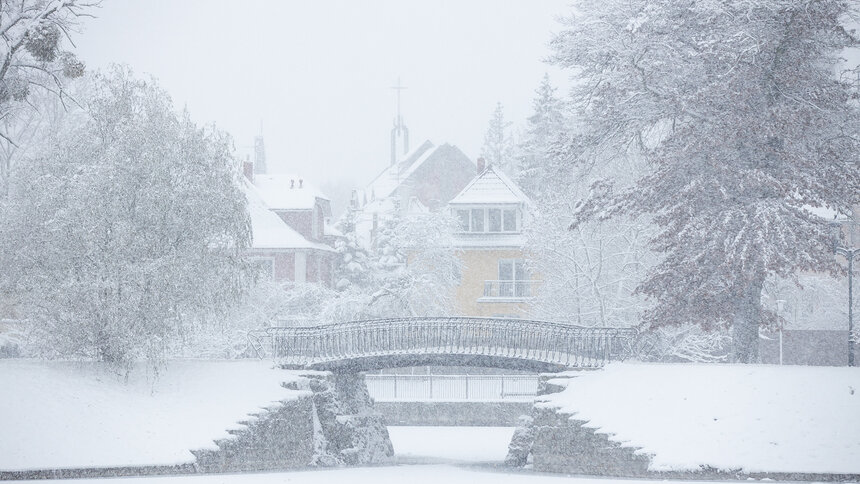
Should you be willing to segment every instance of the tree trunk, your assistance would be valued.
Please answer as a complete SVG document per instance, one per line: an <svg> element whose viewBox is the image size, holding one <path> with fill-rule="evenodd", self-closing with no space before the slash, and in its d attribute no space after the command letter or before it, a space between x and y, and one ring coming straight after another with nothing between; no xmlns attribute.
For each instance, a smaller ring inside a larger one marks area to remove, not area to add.
<svg viewBox="0 0 860 484"><path fill-rule="evenodd" d="M761 295L763 280L756 280L748 285L742 294L738 296L732 317L732 342L731 361L735 363L759 363L759 328L761 320Z"/></svg>

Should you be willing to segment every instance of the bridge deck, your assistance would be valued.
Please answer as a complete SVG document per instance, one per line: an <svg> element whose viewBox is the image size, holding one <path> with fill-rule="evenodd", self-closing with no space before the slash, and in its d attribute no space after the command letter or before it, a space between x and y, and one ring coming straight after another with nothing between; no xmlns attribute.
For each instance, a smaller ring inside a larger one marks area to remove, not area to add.
<svg viewBox="0 0 860 484"><path fill-rule="evenodd" d="M364 370L390 367L427 365L486 366L543 371L558 371L570 368L597 368L610 361L623 358L634 330L626 328L588 328L542 321L492 318L440 318L432 317L357 321L306 327L277 327L267 329L261 345L268 346L269 353L282 365L293 368Z"/></svg>

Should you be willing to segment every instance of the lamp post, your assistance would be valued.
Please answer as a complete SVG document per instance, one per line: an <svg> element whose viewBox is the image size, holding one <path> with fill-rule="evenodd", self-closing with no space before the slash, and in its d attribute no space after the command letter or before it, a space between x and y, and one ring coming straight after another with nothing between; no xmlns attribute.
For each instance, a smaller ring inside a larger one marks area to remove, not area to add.
<svg viewBox="0 0 860 484"><path fill-rule="evenodd" d="M779 365L783 365L783 329L784 323L783 312L784 308L785 300L780 299L776 300L777 308L778 313L780 318L779 327Z"/></svg>
<svg viewBox="0 0 860 484"><path fill-rule="evenodd" d="M854 331L853 320L853 265L854 257L860 253L860 248L851 248L836 246L835 252L845 257L848 263L848 328L849 334L848 351L848 366L854 366L855 354L853 331Z"/></svg>

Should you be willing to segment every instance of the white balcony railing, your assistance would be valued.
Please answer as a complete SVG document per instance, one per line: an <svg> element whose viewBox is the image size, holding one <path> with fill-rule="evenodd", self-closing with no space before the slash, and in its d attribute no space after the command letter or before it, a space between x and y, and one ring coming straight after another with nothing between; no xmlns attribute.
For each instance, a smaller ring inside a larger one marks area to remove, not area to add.
<svg viewBox="0 0 860 484"><path fill-rule="evenodd" d="M378 375L366 375L365 379L371 397L377 401L532 401L537 393L538 379L536 375L409 375L382 374Z"/></svg>
<svg viewBox="0 0 860 484"><path fill-rule="evenodd" d="M505 281L499 280L486 280L484 284L483 298L498 298L502 299L521 298L529 298L534 297L536 287L542 281L526 280L509 280Z"/></svg>

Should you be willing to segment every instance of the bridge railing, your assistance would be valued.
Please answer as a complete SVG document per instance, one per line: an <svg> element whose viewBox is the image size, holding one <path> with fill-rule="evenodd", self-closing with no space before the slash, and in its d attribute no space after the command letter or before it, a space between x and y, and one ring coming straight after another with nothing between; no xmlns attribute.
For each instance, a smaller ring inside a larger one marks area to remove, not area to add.
<svg viewBox="0 0 860 484"><path fill-rule="evenodd" d="M484 285L483 298L521 298L525 299L533 297L536 293L536 289L543 281L525 280L512 281L506 280L485 280Z"/></svg>
<svg viewBox="0 0 860 484"><path fill-rule="evenodd" d="M287 327L267 328L266 333L271 355L282 364L293 366L307 366L329 362L387 355L478 355L529 360L570 367L599 367L610 361L623 358L633 330L624 328L589 328L549 322L511 319L454 317L444 318L425 317L421 318L386 319L359 321L303 327Z"/></svg>

